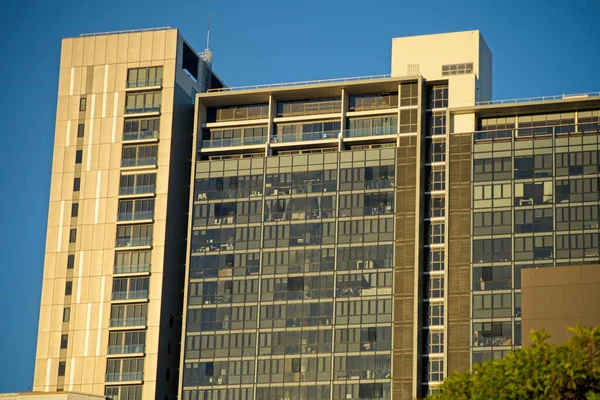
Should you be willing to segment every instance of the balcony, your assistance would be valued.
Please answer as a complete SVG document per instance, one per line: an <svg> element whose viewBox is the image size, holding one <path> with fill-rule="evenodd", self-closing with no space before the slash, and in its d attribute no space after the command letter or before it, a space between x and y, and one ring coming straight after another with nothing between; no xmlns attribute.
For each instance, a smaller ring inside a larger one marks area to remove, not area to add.
<svg viewBox="0 0 600 400"><path fill-rule="evenodd" d="M122 187L119 190L119 195L125 195L148 194L153 194L155 191L155 185L142 185L138 186L134 186Z"/></svg>
<svg viewBox="0 0 600 400"><path fill-rule="evenodd" d="M113 274L117 274L143 273L151 271L150 270L150 264L136 264L134 265L115 265L114 267Z"/></svg>
<svg viewBox="0 0 600 400"><path fill-rule="evenodd" d="M144 246L148 246L152 245L152 238L144 237L142 238L118 238L116 241L116 247L123 247Z"/></svg>
<svg viewBox="0 0 600 400"><path fill-rule="evenodd" d="M120 373L107 373L105 381L108 382L120 382L137 381L141 381L143 378L143 372L124 372Z"/></svg>
<svg viewBox="0 0 600 400"><path fill-rule="evenodd" d="M123 327L142 326L146 326L147 318L145 317L139 317L137 318L114 319L110 319L110 327Z"/></svg>
<svg viewBox="0 0 600 400"><path fill-rule="evenodd" d="M307 133L288 134L271 136L270 143L287 143L307 141L329 140L338 138L340 131L327 131Z"/></svg>
<svg viewBox="0 0 600 400"><path fill-rule="evenodd" d="M123 135L123 141L139 140L154 139L158 138L159 134L159 131L151 130L153 131L124 132Z"/></svg>
<svg viewBox="0 0 600 400"><path fill-rule="evenodd" d="M112 300L134 300L147 299L148 297L148 290L139 290L137 291L129 291L113 292L112 295Z"/></svg>
<svg viewBox="0 0 600 400"><path fill-rule="evenodd" d="M140 158L139 158L122 159L121 163L121 167L126 167L147 166L156 166L157 164L157 157L142 157Z"/></svg>
<svg viewBox="0 0 600 400"><path fill-rule="evenodd" d="M369 136L397 135L397 127L381 127L379 128L355 129L348 129L343 131L343 137L346 138L371 137Z"/></svg>
<svg viewBox="0 0 600 400"><path fill-rule="evenodd" d="M478 347L502 346L512 346L512 338L509 336L489 336L481 337L475 336L473 339L473 346Z"/></svg>
<svg viewBox="0 0 600 400"><path fill-rule="evenodd" d="M202 148L208 148L231 147L251 145L261 145L267 143L267 137L250 137L246 138L221 139L205 140L202 141Z"/></svg>
<svg viewBox="0 0 600 400"><path fill-rule="evenodd" d="M144 353L145 349L145 344L137 344L135 345L129 345L113 346L109 346L107 352L109 355L128 354L135 354Z"/></svg>
<svg viewBox="0 0 600 400"><path fill-rule="evenodd" d="M160 112L161 107L159 106L161 105L150 105L152 106L132 107L126 107L125 112L125 114L130 114L149 113Z"/></svg>
<svg viewBox="0 0 600 400"><path fill-rule="evenodd" d="M128 80L126 83L126 87L129 88L139 88L143 87L162 86L162 78L153 78L155 79L139 80Z"/></svg>
<svg viewBox="0 0 600 400"><path fill-rule="evenodd" d="M149 220L153 219L154 211L139 211L137 212L124 212L118 213L117 217L117 221L128 221L145 220Z"/></svg>

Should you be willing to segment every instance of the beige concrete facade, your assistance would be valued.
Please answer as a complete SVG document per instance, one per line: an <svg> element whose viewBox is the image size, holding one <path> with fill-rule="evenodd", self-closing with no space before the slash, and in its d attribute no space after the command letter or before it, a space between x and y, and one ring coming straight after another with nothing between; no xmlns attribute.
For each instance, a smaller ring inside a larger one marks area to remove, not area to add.
<svg viewBox="0 0 600 400"><path fill-rule="evenodd" d="M25 392L21 393L16 393L0 394L0 399L5 400L101 400L106 398L103 396L86 394L74 392Z"/></svg>
<svg viewBox="0 0 600 400"><path fill-rule="evenodd" d="M108 358L143 358L143 375L127 380L131 384L143 385L143 399L176 395L177 346L180 329L181 300L172 294L180 292L183 278L183 257L169 247L171 242L185 237L185 222L176 215L182 204L187 205L187 194L182 196L180 187L189 180L181 168L188 170L191 147L192 99L194 94L205 89L203 78L196 82L182 67L183 52L193 52L175 28L95 35L64 39L62 44L49 210L34 382L34 391L75 391L104 396L106 387L123 385L122 378L106 384L108 336L113 331L134 331L124 327L111 327L111 306L147 304L147 321L136 326L135 331L145 332L145 345L135 354L109 354ZM151 251L151 261L143 271L120 271L118 278L149 278L146 295L132 300L111 300L116 253L137 249ZM153 225L150 244L116 248L117 227L134 226L144 223ZM118 221L119 201L125 199L154 199L153 214L143 220ZM154 162L122 166L123 145L157 146ZM150 136L124 137L125 122L140 118L159 118L158 133ZM154 187L137 195L122 191L120 183L124 175L156 174ZM132 110L126 103L127 95L160 93L159 109ZM128 84L128 70L145 67L162 67L162 79L143 78ZM206 65L198 59L196 75L202 77L207 73ZM167 370L173 370L173 378L166 382ZM74 190L75 180L79 180L80 190ZM167 240L167 231L174 237Z"/></svg>

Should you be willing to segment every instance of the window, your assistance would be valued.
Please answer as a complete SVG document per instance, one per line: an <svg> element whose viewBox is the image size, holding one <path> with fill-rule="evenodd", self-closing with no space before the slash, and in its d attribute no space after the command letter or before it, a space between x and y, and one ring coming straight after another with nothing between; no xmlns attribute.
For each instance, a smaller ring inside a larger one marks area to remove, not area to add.
<svg viewBox="0 0 600 400"><path fill-rule="evenodd" d="M66 281L65 290L65 294L66 296L70 296L72 294L72 290L73 282L71 281Z"/></svg>
<svg viewBox="0 0 600 400"><path fill-rule="evenodd" d="M428 86L428 102L427 109L443 108L448 106L448 85L438 85L434 86Z"/></svg>
<svg viewBox="0 0 600 400"><path fill-rule="evenodd" d="M156 173L145 173L147 174L127 175L122 175L120 181L120 187L119 194L122 195L139 194L154 193L156 182Z"/></svg>
<svg viewBox="0 0 600 400"><path fill-rule="evenodd" d="M72 254L69 254L67 258L67 269L73 269L74 267L74 257L76 257Z"/></svg>
<svg viewBox="0 0 600 400"><path fill-rule="evenodd" d="M512 202L512 184L508 183L503 184L475 185L473 189L474 203L474 208L491 208L493 203L493 207L499 207L510 206Z"/></svg>
<svg viewBox="0 0 600 400"><path fill-rule="evenodd" d="M64 361L62 361L58 363L58 375L59 377L63 377L65 376L66 362Z"/></svg>
<svg viewBox="0 0 600 400"><path fill-rule="evenodd" d="M445 197L429 197L429 207L427 210L428 216L429 218L440 217L445 217Z"/></svg>
<svg viewBox="0 0 600 400"><path fill-rule="evenodd" d="M365 118L355 119L349 119L349 130L344 134L350 137L356 137L376 135L396 134L397 130L397 116L392 116L388 117Z"/></svg>
<svg viewBox="0 0 600 400"><path fill-rule="evenodd" d="M512 229L511 211L494 211L492 212L479 212L473 213L473 235L474 235L510 234Z"/></svg>
<svg viewBox="0 0 600 400"><path fill-rule="evenodd" d="M133 220L137 220L152 219L154 215L154 211L155 199L140 199L138 200L120 200L118 206L118 212L117 219L118 221Z"/></svg>
<svg viewBox="0 0 600 400"><path fill-rule="evenodd" d="M443 244L445 241L445 223L432 223L429 227L428 244Z"/></svg>
<svg viewBox="0 0 600 400"><path fill-rule="evenodd" d="M434 271L444 271L444 260L445 254L444 250L436 249L431 249L428 254L427 271L431 272Z"/></svg>
<svg viewBox="0 0 600 400"><path fill-rule="evenodd" d="M130 93L126 94L126 103L125 114L148 112L159 112L161 105L161 92L148 92L146 93Z"/></svg>
<svg viewBox="0 0 600 400"><path fill-rule="evenodd" d="M65 307L63 311L63 322L69 322L70 320L70 307Z"/></svg>
<svg viewBox="0 0 600 400"><path fill-rule="evenodd" d="M438 166L430 169L430 174L429 191L436 191L445 190L445 168L442 166Z"/></svg>
<svg viewBox="0 0 600 400"><path fill-rule="evenodd" d="M173 343L170 341L168 341L167 350L167 352L170 356L172 353Z"/></svg>
<svg viewBox="0 0 600 400"><path fill-rule="evenodd" d="M305 100L278 102L277 107L277 117L317 114L336 113L341 111L341 98L325 98L323 99Z"/></svg>
<svg viewBox="0 0 600 400"><path fill-rule="evenodd" d="M428 382L441 382L443 379L443 359L428 359L427 362L428 369L428 373L427 378Z"/></svg>
<svg viewBox="0 0 600 400"><path fill-rule="evenodd" d="M514 162L514 178L519 179L540 178L552 176L553 160L552 154L546 154L542 155L538 155L516 156Z"/></svg>
<svg viewBox="0 0 600 400"><path fill-rule="evenodd" d="M398 93L393 93L391 94L387 93L385 94L375 94L356 96L350 96L349 103L349 111L361 111L381 109L385 109L396 108L398 105Z"/></svg>
<svg viewBox="0 0 600 400"><path fill-rule="evenodd" d="M87 102L87 98L83 97L81 99L80 97L79 110L80 111L86 111Z"/></svg>
<svg viewBox="0 0 600 400"><path fill-rule="evenodd" d="M492 158L476 159L473 161L474 167L474 173L473 180L477 182L482 181L509 180L512 176L512 159L509 157L503 157L501 158Z"/></svg>
<svg viewBox="0 0 600 400"><path fill-rule="evenodd" d="M473 281L472 290L477 291L512 289L511 281L512 272L510 266L496 266L492 267L473 267Z"/></svg>
<svg viewBox="0 0 600 400"><path fill-rule="evenodd" d="M117 227L116 247L141 246L148 246L152 244L153 230L153 225L149 224L143 224L145 225L122 226Z"/></svg>
<svg viewBox="0 0 600 400"><path fill-rule="evenodd" d="M473 253L472 257L473 263L500 262L509 261L511 258L511 238L505 238L503 239L489 239L473 240Z"/></svg>
<svg viewBox="0 0 600 400"><path fill-rule="evenodd" d="M162 84L163 66L155 66L151 67L136 68L128 69L127 80L127 87L130 88L137 87L154 86L158 86Z"/></svg>
<svg viewBox="0 0 600 400"><path fill-rule="evenodd" d="M169 327L173 328L174 324L174 317L171 313L169 316Z"/></svg>
<svg viewBox="0 0 600 400"><path fill-rule="evenodd" d="M75 243L76 241L77 233L77 229L70 229L69 239L69 243Z"/></svg>
<svg viewBox="0 0 600 400"><path fill-rule="evenodd" d="M74 178L73 185L73 191L76 192L80 191L80 178Z"/></svg>
<svg viewBox="0 0 600 400"><path fill-rule="evenodd" d="M126 119L124 124L123 135L123 140L131 140L148 139L157 138L160 130L160 118L137 118L133 119Z"/></svg>
<svg viewBox="0 0 600 400"><path fill-rule="evenodd" d="M142 400L142 385L136 386L106 386L104 391L105 396L113 400Z"/></svg>
<svg viewBox="0 0 600 400"><path fill-rule="evenodd" d="M84 133L85 125L83 123L79 123L81 124L78 124L77 135L78 138L80 138L84 137Z"/></svg>
<svg viewBox="0 0 600 400"><path fill-rule="evenodd" d="M78 209L79 204L77 203L73 203L72 206L71 213L71 217L77 217L78 215Z"/></svg>
<svg viewBox="0 0 600 400"><path fill-rule="evenodd" d="M432 113L428 112L426 118L427 122L426 129L426 136L444 135L446 132L446 113L442 111L442 112L437 111Z"/></svg>
<svg viewBox="0 0 600 400"><path fill-rule="evenodd" d="M67 334L63 334L62 336L61 334L60 349L66 349L68 345L68 336Z"/></svg>
<svg viewBox="0 0 600 400"><path fill-rule="evenodd" d="M473 71L473 63L462 63L460 64L456 64L442 65L442 76L454 75L467 74L471 74Z"/></svg>
<svg viewBox="0 0 600 400"><path fill-rule="evenodd" d="M425 319L424 324L431 326L440 326L444 324L444 304L428 303L427 310L425 314Z"/></svg>
<svg viewBox="0 0 600 400"><path fill-rule="evenodd" d="M427 282L428 290L427 298L429 299L444 298L444 276L438 276L428 275L426 278Z"/></svg>
<svg viewBox="0 0 600 400"><path fill-rule="evenodd" d="M171 376L171 372L170 368L167 367L166 370L166 374L165 379L168 383L170 380Z"/></svg>
<svg viewBox="0 0 600 400"><path fill-rule="evenodd" d="M77 150L75 156L75 163L77 164L81 164L82 162L82 150Z"/></svg>
<svg viewBox="0 0 600 400"><path fill-rule="evenodd" d="M122 155L121 166L124 167L138 166L153 165L157 165L158 145L124 145L122 151Z"/></svg>
<svg viewBox="0 0 600 400"><path fill-rule="evenodd" d="M512 294L508 293L504 293L502 294L479 294L473 295L473 312L472 316L474 319L483 318L499 318L510 317L513 315L512 300Z"/></svg>
<svg viewBox="0 0 600 400"><path fill-rule="evenodd" d="M445 161L446 149L446 145L445 141L435 141L428 139L427 141L429 150L428 151L428 161L431 163L437 162L441 162Z"/></svg>
<svg viewBox="0 0 600 400"><path fill-rule="evenodd" d="M543 208L545 209L515 210L515 233L549 232L553 230L553 225L552 208Z"/></svg>
<svg viewBox="0 0 600 400"><path fill-rule="evenodd" d="M425 349L426 353L430 354L443 353L444 349L444 331L429 331L427 337L426 347Z"/></svg>
<svg viewBox="0 0 600 400"><path fill-rule="evenodd" d="M515 251L514 260L539 260L552 258L553 254L553 236L537 236L535 237L519 237L515 238Z"/></svg>

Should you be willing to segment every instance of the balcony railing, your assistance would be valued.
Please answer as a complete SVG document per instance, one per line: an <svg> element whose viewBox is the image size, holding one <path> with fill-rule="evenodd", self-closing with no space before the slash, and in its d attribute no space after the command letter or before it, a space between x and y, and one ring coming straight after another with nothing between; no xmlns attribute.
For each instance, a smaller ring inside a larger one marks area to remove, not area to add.
<svg viewBox="0 0 600 400"><path fill-rule="evenodd" d="M116 241L116 247L122 247L143 246L148 246L152 244L152 238L144 237L142 238L118 238Z"/></svg>
<svg viewBox="0 0 600 400"><path fill-rule="evenodd" d="M512 346L512 338L508 336L490 336L488 337L475 337L473 340L473 346L479 347L500 346Z"/></svg>
<svg viewBox="0 0 600 400"><path fill-rule="evenodd" d="M328 140L332 139L336 139L339 137L340 131L323 131L321 132L306 133L290 134L286 134L271 136L270 143L285 143L307 141Z"/></svg>
<svg viewBox="0 0 600 400"><path fill-rule="evenodd" d="M118 213L117 220L120 221L126 221L145 220L153 219L154 211L139 211L137 212L126 212Z"/></svg>
<svg viewBox="0 0 600 400"><path fill-rule="evenodd" d="M115 265L114 268L113 273L116 274L140 273L149 272L150 270L150 264L136 264L134 265Z"/></svg>
<svg viewBox="0 0 600 400"><path fill-rule="evenodd" d="M152 165L157 165L157 157L143 157L139 158L122 159L121 163L121 167L145 166Z"/></svg>
<svg viewBox="0 0 600 400"><path fill-rule="evenodd" d="M574 100L574 99L594 97L600 97L600 92L589 92L591 93L569 94L565 94L548 96L544 96L524 98L497 100L482 101L476 102L476 105L488 105L507 104L524 103L542 101L548 101L570 99Z"/></svg>
<svg viewBox="0 0 600 400"><path fill-rule="evenodd" d="M488 141L496 141L511 140L513 136L517 139L534 139L537 137L558 137L570 135L592 134L596 134L600 133L600 122L586 122L577 124L554 125L530 127L524 127L516 128L474 132L474 138L475 142Z"/></svg>
<svg viewBox="0 0 600 400"><path fill-rule="evenodd" d="M110 327L122 327L141 326L145 326L146 324L147 318L145 317L140 317L136 318L114 319L110 319Z"/></svg>
<svg viewBox="0 0 600 400"><path fill-rule="evenodd" d="M267 137L249 137L247 138L221 139L205 140L202 141L202 147L205 148L231 147L237 146L252 145L256 145L265 144L267 141Z"/></svg>
<svg viewBox="0 0 600 400"><path fill-rule="evenodd" d="M391 135L395 135L397 132L397 127L381 127L377 128L355 129L348 129L343 132L343 137L345 138L366 137L370 136Z"/></svg>
<svg viewBox="0 0 600 400"><path fill-rule="evenodd" d="M148 297L148 290L140 290L136 291L129 291L113 292L112 295L112 300L126 300L143 299L147 299Z"/></svg>
<svg viewBox="0 0 600 400"><path fill-rule="evenodd" d="M125 114L149 113L152 112L160 112L161 106L159 105L151 105L153 106L132 107L126 107L125 112Z"/></svg>
<svg viewBox="0 0 600 400"><path fill-rule="evenodd" d="M137 344L135 345L129 345L113 346L109 346L107 350L108 354L127 354L144 353L145 349L145 345L143 344Z"/></svg>
<svg viewBox="0 0 600 400"><path fill-rule="evenodd" d="M138 186L135 186L121 187L119 191L119 195L124 195L145 194L154 193L155 191L155 185L142 185Z"/></svg>
<svg viewBox="0 0 600 400"><path fill-rule="evenodd" d="M162 78L152 78L154 79L140 80L128 80L126 84L128 89L129 88L135 88L153 86L161 86L162 84Z"/></svg>
<svg viewBox="0 0 600 400"><path fill-rule="evenodd" d="M122 372L124 373L107 373L106 376L106 382L115 382L136 381L141 381L143 377L143 372L126 372L128 373Z"/></svg>
<svg viewBox="0 0 600 400"><path fill-rule="evenodd" d="M158 138L159 134L159 131L151 130L153 131L126 132L123 133L123 141L135 140L154 139Z"/></svg>

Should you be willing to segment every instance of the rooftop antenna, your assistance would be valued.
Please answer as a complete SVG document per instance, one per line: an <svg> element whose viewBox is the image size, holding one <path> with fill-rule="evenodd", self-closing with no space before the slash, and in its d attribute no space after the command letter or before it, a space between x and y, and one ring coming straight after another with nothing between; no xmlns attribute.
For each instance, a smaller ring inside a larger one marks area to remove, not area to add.
<svg viewBox="0 0 600 400"><path fill-rule="evenodd" d="M205 61L209 68L212 68L212 51L210 48L210 20L211 16L209 14L208 17L208 27L207 34L206 47L204 51L200 54L201 58Z"/></svg>

